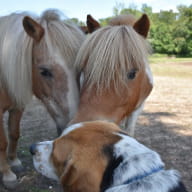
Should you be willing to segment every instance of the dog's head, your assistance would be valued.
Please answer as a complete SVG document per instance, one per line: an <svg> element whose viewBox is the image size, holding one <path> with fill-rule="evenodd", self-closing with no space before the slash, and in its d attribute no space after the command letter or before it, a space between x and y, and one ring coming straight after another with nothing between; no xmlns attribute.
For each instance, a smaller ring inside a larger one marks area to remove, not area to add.
<svg viewBox="0 0 192 192"><path fill-rule="evenodd" d="M176 192L172 189L178 190L178 187L181 187L178 173L172 170L168 171L163 169L164 164L161 160L159 155L155 152L141 144L121 131L119 127L112 123L100 121L75 124L67 128L60 137L53 141L41 142L31 146L31 152L33 156L34 165L37 171L49 178L60 181L65 192L123 192L137 191L164 192ZM180 191L185 192L182 187Z"/></svg>
<svg viewBox="0 0 192 192"><path fill-rule="evenodd" d="M112 146L121 139L116 133L120 132L120 129L113 123L102 122L98 122L86 123L75 124L68 128L63 132L62 136L53 141L41 142L31 146L31 152L33 156L34 165L37 171L49 178L57 180L60 180L63 187L65 191L87 191L98 192L102 188L103 179L105 179L104 173L106 168L109 164L110 157L112 152Z"/></svg>

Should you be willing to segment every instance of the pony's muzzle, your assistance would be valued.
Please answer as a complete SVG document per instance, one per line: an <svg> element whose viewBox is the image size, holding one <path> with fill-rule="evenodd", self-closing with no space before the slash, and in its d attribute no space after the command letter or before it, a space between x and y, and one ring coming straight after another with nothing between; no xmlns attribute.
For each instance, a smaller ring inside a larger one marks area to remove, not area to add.
<svg viewBox="0 0 192 192"><path fill-rule="evenodd" d="M33 155L35 155L37 151L37 145L36 144L32 144L29 149L30 153Z"/></svg>

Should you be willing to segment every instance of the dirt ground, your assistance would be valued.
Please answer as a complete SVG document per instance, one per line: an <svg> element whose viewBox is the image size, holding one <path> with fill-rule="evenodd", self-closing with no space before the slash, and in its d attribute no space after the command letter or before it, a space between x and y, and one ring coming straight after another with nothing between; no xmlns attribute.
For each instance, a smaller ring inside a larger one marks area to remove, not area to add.
<svg viewBox="0 0 192 192"><path fill-rule="evenodd" d="M192 191L192 95L192 79L154 76L155 86L150 96L147 100L144 110L138 121L135 136L140 142L157 151L161 156L166 165L166 168L171 168L179 170L183 178L183 180L189 191ZM0 192L6 192L10 191L19 192L60 192L62 191L59 184L40 175L33 168L31 155L29 153L28 149L31 144L40 141L52 139L56 137L56 129L54 124L44 108L36 99L26 108L21 124L21 137L19 142L18 153L25 169L21 174L18 174L19 184L14 190L8 190L3 187L1 175L0 176ZM5 123L6 125L7 115L5 115Z"/></svg>

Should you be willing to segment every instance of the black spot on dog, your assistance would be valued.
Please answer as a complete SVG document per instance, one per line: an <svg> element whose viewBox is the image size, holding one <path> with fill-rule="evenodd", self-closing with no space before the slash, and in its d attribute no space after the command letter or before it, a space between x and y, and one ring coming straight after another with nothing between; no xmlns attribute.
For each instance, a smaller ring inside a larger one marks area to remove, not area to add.
<svg viewBox="0 0 192 192"><path fill-rule="evenodd" d="M104 147L103 150L104 155L106 155L108 159L108 164L104 172L102 180L100 187L100 192L104 192L107 188L109 188L113 181L114 170L116 169L123 160L123 157L122 156L116 157L114 156L113 145L108 145Z"/></svg>
<svg viewBox="0 0 192 192"><path fill-rule="evenodd" d="M182 182L179 182L178 186L168 192L188 192L186 189L186 188Z"/></svg>
<svg viewBox="0 0 192 192"><path fill-rule="evenodd" d="M128 168L130 163L128 161L124 161L126 162L121 163L120 168L122 171L122 173L128 170L130 168Z"/></svg>

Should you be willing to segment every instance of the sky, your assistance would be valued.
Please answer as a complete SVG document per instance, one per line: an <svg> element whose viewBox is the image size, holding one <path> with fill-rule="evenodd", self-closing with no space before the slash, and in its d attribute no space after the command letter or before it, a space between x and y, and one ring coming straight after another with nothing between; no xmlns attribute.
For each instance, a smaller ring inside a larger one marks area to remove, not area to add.
<svg viewBox="0 0 192 192"><path fill-rule="evenodd" d="M113 8L119 4L123 4L125 8L132 4L136 5L139 10L142 4L146 4L152 7L153 12L158 12L161 10L170 10L177 11L176 7L179 5L186 5L188 6L192 4L192 0L5 0L0 2L0 16L9 14L13 12L20 11L29 11L40 15L45 9L54 8L58 9L65 13L66 16L70 18L77 18L82 21L86 21L86 14L90 14L96 19L105 18L113 15Z"/></svg>

